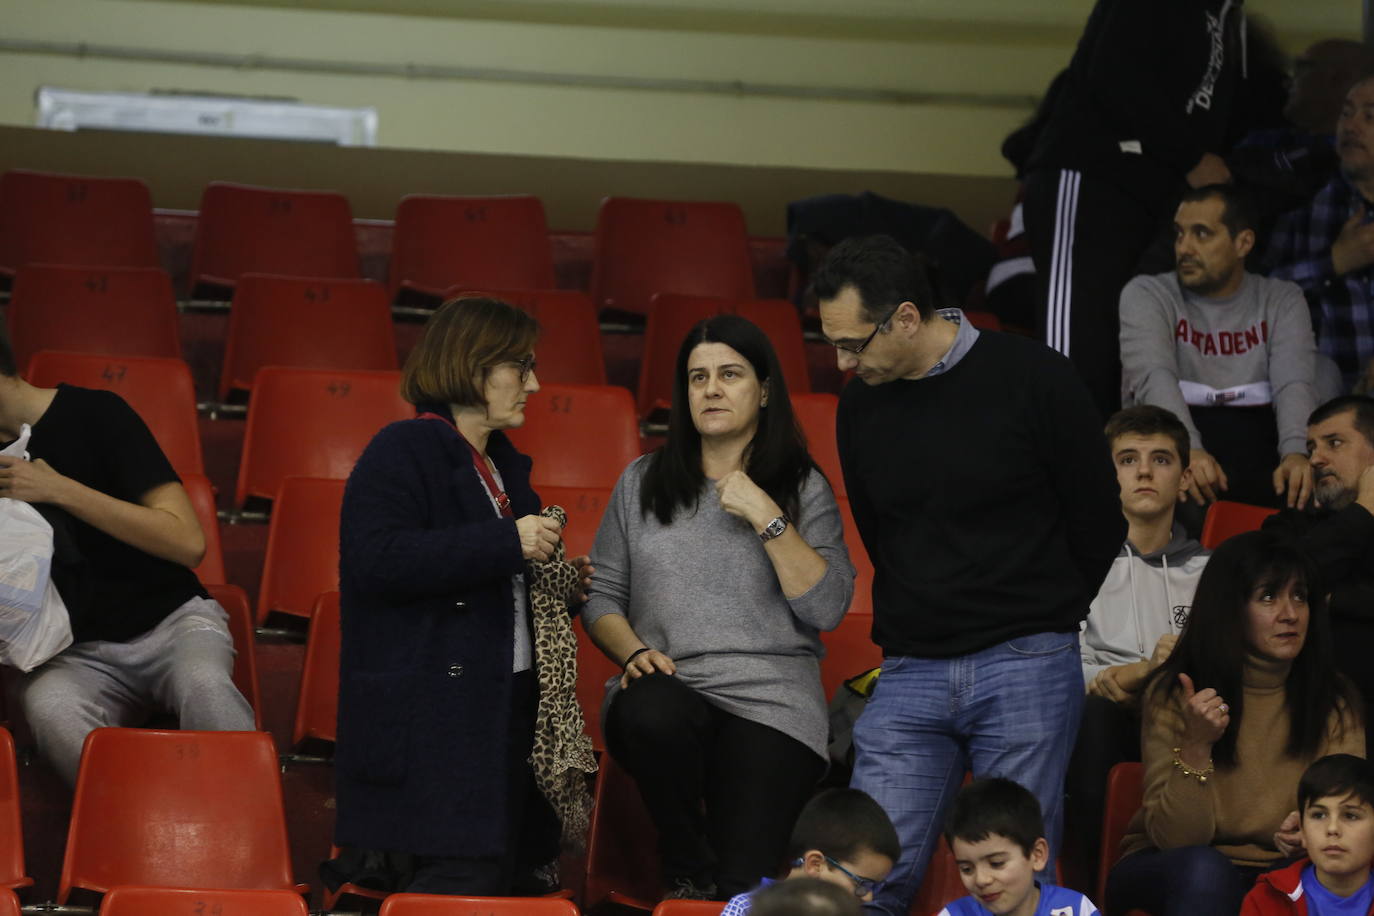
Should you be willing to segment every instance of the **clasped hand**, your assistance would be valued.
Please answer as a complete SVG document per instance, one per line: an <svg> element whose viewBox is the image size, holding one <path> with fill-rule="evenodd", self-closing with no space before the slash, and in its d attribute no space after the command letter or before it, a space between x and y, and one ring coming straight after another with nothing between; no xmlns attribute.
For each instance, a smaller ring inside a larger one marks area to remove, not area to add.
<svg viewBox="0 0 1374 916"><path fill-rule="evenodd" d="M715 487L721 507L727 513L747 521L758 531L783 513L771 497L763 490L742 470L735 470L728 473L716 481Z"/></svg>

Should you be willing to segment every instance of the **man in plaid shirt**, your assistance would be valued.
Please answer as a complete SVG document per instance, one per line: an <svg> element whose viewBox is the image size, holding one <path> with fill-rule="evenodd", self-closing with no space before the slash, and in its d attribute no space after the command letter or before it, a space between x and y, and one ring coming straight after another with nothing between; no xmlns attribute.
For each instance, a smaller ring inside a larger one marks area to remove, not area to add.
<svg viewBox="0 0 1374 916"><path fill-rule="evenodd" d="M1293 281L1303 289L1312 310L1319 351L1335 359L1347 388L1354 384L1374 356L1374 203L1374 113L1374 76L1356 83L1347 94L1337 126L1337 149L1341 172L1316 195L1307 209L1294 211L1281 218L1274 231L1270 251L1271 277Z"/></svg>

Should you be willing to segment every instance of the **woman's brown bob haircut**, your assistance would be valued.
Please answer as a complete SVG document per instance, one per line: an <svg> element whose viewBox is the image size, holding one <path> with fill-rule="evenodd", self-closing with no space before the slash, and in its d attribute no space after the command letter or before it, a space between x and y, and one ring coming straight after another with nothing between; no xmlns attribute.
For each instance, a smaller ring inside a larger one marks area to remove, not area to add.
<svg viewBox="0 0 1374 916"><path fill-rule="evenodd" d="M448 300L428 319L422 338L409 355L402 373L401 396L412 404L451 404L464 407L485 407L483 384L485 372L503 362L520 360L532 352L539 332L538 324L530 315L497 299L473 297Z"/></svg>

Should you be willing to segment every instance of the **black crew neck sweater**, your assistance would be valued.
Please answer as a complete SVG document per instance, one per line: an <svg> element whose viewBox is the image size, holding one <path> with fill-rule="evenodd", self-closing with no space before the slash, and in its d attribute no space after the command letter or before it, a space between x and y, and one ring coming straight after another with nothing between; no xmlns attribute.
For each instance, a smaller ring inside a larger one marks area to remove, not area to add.
<svg viewBox="0 0 1374 916"><path fill-rule="evenodd" d="M1118 487L1099 418L1088 393L1068 360L1035 341L984 330L966 356L942 374L917 380L899 380L872 387L856 379L842 393L837 426L838 444L853 515L876 571L873 590L874 638L887 655L948 657L972 653L1021 635L1077 629L1127 534Z"/></svg>

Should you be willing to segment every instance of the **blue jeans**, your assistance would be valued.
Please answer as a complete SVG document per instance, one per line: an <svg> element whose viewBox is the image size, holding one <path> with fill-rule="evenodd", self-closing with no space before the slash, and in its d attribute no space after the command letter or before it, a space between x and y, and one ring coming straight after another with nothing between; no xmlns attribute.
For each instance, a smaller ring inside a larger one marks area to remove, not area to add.
<svg viewBox="0 0 1374 916"><path fill-rule="evenodd" d="M1077 731L1084 694L1077 633L1046 632L1017 638L969 655L945 659L885 657L876 691L856 724L853 737L857 757L851 785L872 795L892 819L902 845L902 856L870 904L871 911L900 916L906 915L943 829L945 814L968 768L977 776L1005 776L1024 785L1040 800L1052 855L1059 849L1064 776ZM1053 857L1043 875L1054 875Z"/></svg>

